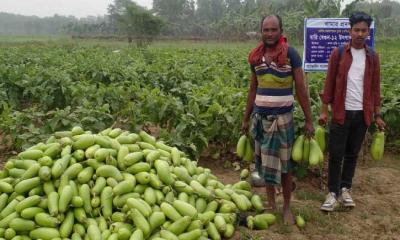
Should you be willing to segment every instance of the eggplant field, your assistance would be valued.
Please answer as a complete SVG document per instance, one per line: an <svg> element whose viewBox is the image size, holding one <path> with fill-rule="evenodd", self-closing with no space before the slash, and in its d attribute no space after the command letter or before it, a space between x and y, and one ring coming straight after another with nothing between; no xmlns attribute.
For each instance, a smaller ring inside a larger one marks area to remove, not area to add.
<svg viewBox="0 0 400 240"><path fill-rule="evenodd" d="M249 82L250 69L247 62L247 56L253 44L226 44L222 43L208 44L158 44L143 50L122 45L91 45L44 43L39 44L5 44L0 48L0 130L6 141L12 142L12 149L21 150L47 138L54 132L70 129L77 124L86 130L99 131L111 126L117 126L132 130L147 127L160 130L156 133L167 142L183 149L194 158L198 157L211 143L225 147L235 144L240 135L240 125L243 115ZM400 144L399 140L400 89L397 82L400 71L397 60L400 50L397 42L378 44L378 51L381 55L382 95L382 113L388 126L387 133L388 147L396 148ZM310 73L308 79L314 122L318 118L320 102L318 92L322 89L325 73ZM302 112L298 106L295 110L297 130L302 127Z"/></svg>
<svg viewBox="0 0 400 240"><path fill-rule="evenodd" d="M400 188L397 183L400 172L400 87L399 42L394 40L376 41L376 52L380 55L381 71L382 118L386 121L384 153L371 155L370 151L376 129L373 125L368 131L355 177L354 197L358 207L353 210L343 209L325 215L319 208L325 197L327 160L318 155L314 164L296 168L292 210L297 218L297 224L288 226L283 223L281 211L275 213L266 209L266 193L264 187L252 187L247 180L253 155L245 156L244 150L237 156L237 144L242 135L241 126L249 86L250 68L246 58L257 42L157 42L142 48L120 42L85 40L57 40L53 41L0 42L0 239L217 239L400 239ZM316 128L321 104L319 94L325 81L325 73L306 73L313 119ZM295 136L303 134L304 117L300 107L295 105ZM282 203L282 194L277 193L278 211ZM243 137L242 145L250 148L250 142ZM301 53L301 47L295 46Z"/></svg>

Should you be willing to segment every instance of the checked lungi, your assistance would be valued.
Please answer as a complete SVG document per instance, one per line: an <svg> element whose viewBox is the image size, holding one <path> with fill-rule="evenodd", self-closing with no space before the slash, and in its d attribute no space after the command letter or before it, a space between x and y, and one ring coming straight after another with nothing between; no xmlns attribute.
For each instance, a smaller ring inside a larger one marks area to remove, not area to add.
<svg viewBox="0 0 400 240"><path fill-rule="evenodd" d="M254 140L255 166L258 171L259 175L263 177L266 183L270 185L281 185L281 173L287 173L291 171L293 167L293 162L291 159L291 153L294 140L294 131L293 112L289 112L284 114L272 115L265 115L258 113L253 113L251 121L250 132Z"/></svg>

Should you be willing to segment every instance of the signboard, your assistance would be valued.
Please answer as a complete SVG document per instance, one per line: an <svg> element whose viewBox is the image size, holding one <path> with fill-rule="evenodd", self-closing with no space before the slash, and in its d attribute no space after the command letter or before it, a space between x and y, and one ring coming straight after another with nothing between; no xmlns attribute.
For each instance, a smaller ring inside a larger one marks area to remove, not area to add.
<svg viewBox="0 0 400 240"><path fill-rule="evenodd" d="M303 64L304 72L321 71L326 71L328 65L329 57L333 48L340 46L349 42L350 38L349 32L350 26L348 18L306 18L304 25L304 41ZM370 35L367 39L366 44L373 48L374 48L374 37L375 31L374 22L371 23Z"/></svg>

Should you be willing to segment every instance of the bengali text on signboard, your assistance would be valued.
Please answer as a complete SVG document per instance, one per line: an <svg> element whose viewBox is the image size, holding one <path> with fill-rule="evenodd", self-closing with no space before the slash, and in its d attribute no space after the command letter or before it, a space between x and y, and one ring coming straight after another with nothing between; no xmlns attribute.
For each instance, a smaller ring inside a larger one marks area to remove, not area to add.
<svg viewBox="0 0 400 240"><path fill-rule="evenodd" d="M303 63L303 67L306 72L319 71L326 71L330 54L333 49L350 41L350 37L349 32L350 26L348 18L306 18L304 26L304 44ZM375 31L374 22L371 25L370 35L366 42L370 47L374 48L374 35Z"/></svg>

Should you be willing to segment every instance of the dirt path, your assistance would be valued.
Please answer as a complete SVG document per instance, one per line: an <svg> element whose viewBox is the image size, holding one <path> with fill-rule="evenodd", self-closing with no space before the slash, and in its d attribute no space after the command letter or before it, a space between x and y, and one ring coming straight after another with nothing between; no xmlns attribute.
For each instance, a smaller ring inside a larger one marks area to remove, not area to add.
<svg viewBox="0 0 400 240"><path fill-rule="evenodd" d="M353 186L353 191L352 195L357 205L355 209L351 210L341 208L337 211L329 214L324 213L319 210L320 205L324 199L326 192L310 184L310 181L297 181L298 186L293 196L292 205L293 213L300 214L306 219L307 224L304 230L300 230L295 226L283 226L281 217L278 213L278 223L263 231L250 231L243 227L239 227L235 235L234 239L257 239L280 240L286 239L301 240L305 239L316 240L343 240L351 239L358 240L362 239L369 240L400 240L400 186L397 182L400 175L400 156L387 155L382 162L374 162L368 159L365 164L360 164L357 168ZM223 168L223 164L215 161L201 160L199 164L200 165L210 168L215 175L225 184L239 181L239 173L231 169L227 169ZM263 188L255 188L254 191L258 192L264 199L266 198L265 191ZM282 206L282 196L278 196L277 200L280 206Z"/></svg>

